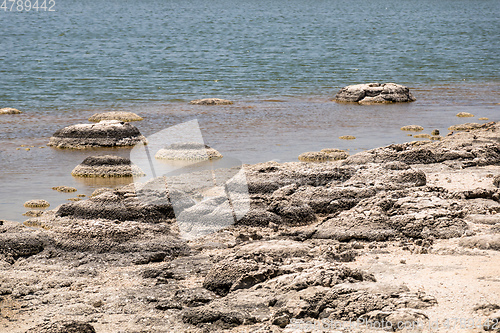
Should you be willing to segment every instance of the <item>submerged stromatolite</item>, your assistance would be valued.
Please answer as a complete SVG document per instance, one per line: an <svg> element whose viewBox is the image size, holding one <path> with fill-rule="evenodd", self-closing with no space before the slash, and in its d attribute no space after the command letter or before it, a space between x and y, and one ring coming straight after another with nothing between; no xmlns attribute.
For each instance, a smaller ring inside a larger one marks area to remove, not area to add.
<svg viewBox="0 0 500 333"><path fill-rule="evenodd" d="M59 148L64 148L83 149L93 147L116 147L133 146L139 143L146 143L146 139L135 126L128 123L115 120L106 120L95 124L79 124L66 127L55 132L47 145Z"/></svg>
<svg viewBox="0 0 500 333"><path fill-rule="evenodd" d="M71 174L74 176L83 177L122 177L145 176L144 172L137 166L131 163L130 159L111 155L104 155L102 156L92 156L88 157L80 164L74 168Z"/></svg>
<svg viewBox="0 0 500 333"><path fill-rule="evenodd" d="M230 105L234 103L232 101L218 98L207 98L205 99L200 99L191 101L189 104L200 105Z"/></svg>

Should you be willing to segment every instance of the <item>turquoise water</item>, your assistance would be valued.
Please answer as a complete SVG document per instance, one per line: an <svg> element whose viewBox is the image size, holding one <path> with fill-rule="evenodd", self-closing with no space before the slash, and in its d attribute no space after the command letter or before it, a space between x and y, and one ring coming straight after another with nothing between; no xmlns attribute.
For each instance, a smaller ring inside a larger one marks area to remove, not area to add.
<svg viewBox="0 0 500 333"><path fill-rule="evenodd" d="M199 1L89 1L55 0L54 12L0 12L0 107L13 107L24 111L22 115L0 117L0 218L24 220L22 203L30 199L44 198L50 201L53 208L73 195L52 192L51 186L66 185L77 187L80 193L90 194L94 188L119 184L82 181L70 176L70 171L87 156L110 151L62 151L49 148L39 149L58 128L86 121L93 113L115 110L133 111L146 119L136 124L145 136L196 117L199 121L205 141L225 154L249 164L269 160L294 161L299 154L328 147L348 149L352 152L411 139L398 128L410 124L423 125L428 133L435 128L446 134L448 125L466 122L479 122L479 116L500 121L500 6L497 0L397 1L325 1L240 1L209 0ZM418 101L403 105L363 106L333 103L331 99L342 86L373 81L401 83L410 86ZM233 106L208 108L187 105L188 100L205 97L220 97L236 101ZM473 119L458 119L455 114L462 111L474 113ZM341 135L356 135L356 140L346 142L337 138ZM128 149L111 152L128 157ZM28 152L21 145L33 146Z"/></svg>
<svg viewBox="0 0 500 333"><path fill-rule="evenodd" d="M83 1L65 0L55 2L55 12L0 12L2 23L0 27L0 101L4 104L28 110L70 111L91 106L124 107L157 101L185 100L214 95L234 99L265 96L327 95L348 84L372 81L402 83L410 86L459 82L465 80L477 82L498 82L500 62L500 6L497 0L425 0L417 1L385 0L365 1L313 0L309 1L287 0L245 1L241 0L143 1Z"/></svg>

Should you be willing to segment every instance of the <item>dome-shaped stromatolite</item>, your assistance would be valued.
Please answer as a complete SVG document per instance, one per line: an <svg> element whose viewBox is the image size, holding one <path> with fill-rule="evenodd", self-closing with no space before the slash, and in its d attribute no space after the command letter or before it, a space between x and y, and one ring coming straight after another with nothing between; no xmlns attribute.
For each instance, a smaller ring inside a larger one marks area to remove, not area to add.
<svg viewBox="0 0 500 333"><path fill-rule="evenodd" d="M103 120L115 120L128 122L133 121L139 121L143 120L143 118L134 113L130 112L107 112L105 113L97 113L91 116L88 120L94 122L99 122Z"/></svg>
<svg viewBox="0 0 500 333"><path fill-rule="evenodd" d="M205 99L200 99L189 102L189 104L200 105L229 105L233 104L233 102L229 100L222 99L216 98L207 98Z"/></svg>
<svg viewBox="0 0 500 333"><path fill-rule="evenodd" d="M105 155L101 156L92 156L88 157L79 165L74 168L71 174L74 176L83 177L122 177L145 176L144 172L138 167L136 165L132 165L130 159L111 155Z"/></svg>
<svg viewBox="0 0 500 333"><path fill-rule="evenodd" d="M155 158L159 159L176 160L207 160L218 159L224 157L218 151L206 145L199 143L176 143L168 146L160 150L156 153Z"/></svg>
<svg viewBox="0 0 500 333"><path fill-rule="evenodd" d="M382 84L378 83L369 83L367 84L360 84L347 86L341 89L336 95L334 100L338 102L356 102L361 104L382 103L414 102L416 99L409 90L409 88L405 86L393 83L386 83Z"/></svg>
<svg viewBox="0 0 500 333"><path fill-rule="evenodd" d="M0 108L0 114L21 114L22 112L16 109L12 108Z"/></svg>
<svg viewBox="0 0 500 333"><path fill-rule="evenodd" d="M106 120L95 124L79 124L66 127L55 132L47 145L59 148L64 148L83 149L91 147L110 147L133 146L139 143L146 143L146 139L135 126L128 123L115 120Z"/></svg>

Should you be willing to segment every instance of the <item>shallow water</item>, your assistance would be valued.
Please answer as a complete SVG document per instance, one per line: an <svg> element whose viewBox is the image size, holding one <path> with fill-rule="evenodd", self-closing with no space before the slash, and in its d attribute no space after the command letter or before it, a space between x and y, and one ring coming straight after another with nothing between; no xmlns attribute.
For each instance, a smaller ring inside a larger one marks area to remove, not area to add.
<svg viewBox="0 0 500 333"><path fill-rule="evenodd" d="M78 194L89 194L97 187L123 185L132 180L94 180L73 178L69 172L88 155L111 153L127 157L131 149L73 151L41 148L58 128L86 121L93 113L117 110L136 112L146 120L134 123L147 136L187 120L198 119L205 142L226 155L247 164L268 161L296 161L299 154L324 148L348 149L351 154L361 150L413 139L398 128L410 124L423 125L427 134L436 127L444 135L450 125L466 122L479 122L479 116L500 121L500 41L498 37L500 9L496 0L391 1L289 1L285 7L281 1L200 0L188 1L69 1L56 2L56 12L0 12L0 107L15 107L25 112L21 115L0 115L0 218L23 221L24 201L37 198L47 199L53 208ZM409 86L417 99L413 104L365 106L333 103L331 99L343 85L374 81L402 83ZM219 97L234 100L235 105L216 107L190 106L188 100L205 97ZM65 184L79 189L76 194L57 193L51 187ZM458 118L454 115L462 111L473 113L475 118ZM348 141L337 139L342 135L354 135L358 139ZM28 152L21 145L33 146Z"/></svg>

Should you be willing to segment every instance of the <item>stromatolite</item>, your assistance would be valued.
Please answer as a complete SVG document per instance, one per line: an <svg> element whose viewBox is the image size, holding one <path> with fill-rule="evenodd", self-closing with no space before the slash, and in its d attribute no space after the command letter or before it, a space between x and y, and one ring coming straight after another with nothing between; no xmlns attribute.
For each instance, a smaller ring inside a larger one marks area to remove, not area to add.
<svg viewBox="0 0 500 333"><path fill-rule="evenodd" d="M106 120L95 124L79 124L66 127L55 132L47 145L59 148L64 148L83 149L93 147L114 147L133 146L139 143L146 143L146 139L135 126L128 123L115 120Z"/></svg>
<svg viewBox="0 0 500 333"><path fill-rule="evenodd" d="M409 88L405 86L393 83L369 83L367 84L360 84L347 86L341 89L334 98L335 101L340 102L356 102L362 104L382 103L411 102L415 101L416 99L409 90Z"/></svg>
<svg viewBox="0 0 500 333"><path fill-rule="evenodd" d="M111 155L103 155L101 156L92 156L88 157L80 164L74 168L71 174L74 176L83 177L122 177L145 176L144 172L138 167L131 163L130 159Z"/></svg>

